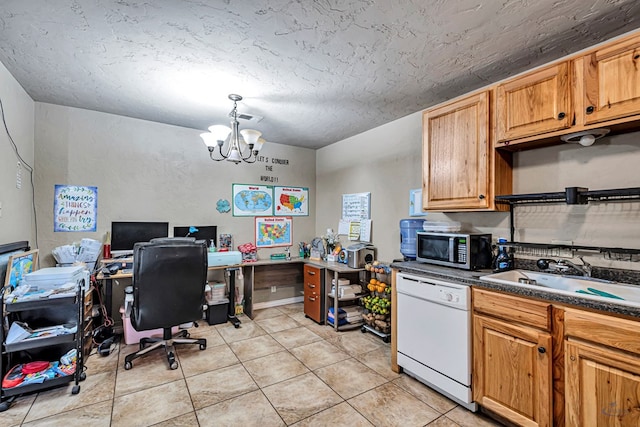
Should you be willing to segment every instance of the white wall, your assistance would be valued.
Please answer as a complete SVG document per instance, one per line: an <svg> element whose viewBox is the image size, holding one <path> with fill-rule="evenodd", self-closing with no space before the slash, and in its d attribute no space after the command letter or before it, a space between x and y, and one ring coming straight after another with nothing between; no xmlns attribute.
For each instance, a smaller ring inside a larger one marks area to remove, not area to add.
<svg viewBox="0 0 640 427"><path fill-rule="evenodd" d="M0 217L0 244L23 240L28 240L31 246L35 247L35 234L33 230L33 212L31 178L29 171L24 165L22 169L22 185L19 190L16 186L17 164L19 160L4 127L4 124L0 124L0 202L1 206ZM24 90L2 64L0 64L0 93L7 127L20 155L28 165L34 166L34 103Z"/></svg>
<svg viewBox="0 0 640 427"><path fill-rule="evenodd" d="M378 258L387 261L400 258L399 221L408 217L409 189L421 188L421 114L419 112L318 150L317 159L317 209L316 234L323 234L328 227L336 227L340 216L341 194L371 191L372 197L373 242L378 249ZM514 193L555 192L571 186L587 187L591 190L640 187L640 132L604 138L591 147L568 144L520 152L514 155ZM595 203L585 206L550 205L518 207L516 211L516 240L540 243L550 243L555 240L570 241L577 245L640 248L640 203ZM508 214L500 212L469 212L465 213L429 213L425 219L460 221L466 226L498 236L509 237ZM599 255L589 260L597 265L634 269L640 269L639 263L609 262Z"/></svg>
<svg viewBox="0 0 640 427"><path fill-rule="evenodd" d="M421 188L421 113L416 113L395 121L317 150L316 165L317 170L316 183L317 192L316 233L323 236L328 228L336 230L341 214L342 194L371 192L372 241L378 250L378 259L390 261L401 256L399 250L400 220L408 217L408 207L409 189ZM341 243L349 245L344 236L341 236Z"/></svg>
<svg viewBox="0 0 640 427"><path fill-rule="evenodd" d="M231 200L232 183L259 184L261 175L278 177L277 185L310 187L310 216L293 218L293 240L295 249L298 241L309 241L315 233L315 150L269 143L265 145L261 155L289 160L289 166L273 165L273 172L266 172L265 164L236 164L210 161L208 151L199 136L201 131L86 110L41 103L36 103L35 155L37 168L36 179L36 196L40 235L41 255L46 263L53 264L52 249L57 246L71 243L85 237L102 240L112 221L169 221L170 234L174 226L205 225L218 225L218 233L232 233L235 245L254 241L254 217L233 217L231 212L222 214L216 210L216 202L220 199ZM53 232L53 197L55 184L98 186L98 216L96 232ZM282 248L259 250L259 257L267 257L272 252L282 252Z"/></svg>

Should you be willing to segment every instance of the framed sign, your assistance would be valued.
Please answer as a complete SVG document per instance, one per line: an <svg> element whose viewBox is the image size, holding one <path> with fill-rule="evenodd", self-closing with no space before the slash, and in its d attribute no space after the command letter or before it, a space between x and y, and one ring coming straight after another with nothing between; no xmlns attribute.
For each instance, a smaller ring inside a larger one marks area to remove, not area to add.
<svg viewBox="0 0 640 427"><path fill-rule="evenodd" d="M269 215L273 215L273 187L269 186L238 184L232 184L232 216L248 216Z"/></svg>
<svg viewBox="0 0 640 427"><path fill-rule="evenodd" d="M422 211L422 189L416 189L410 190L409 205L409 216L425 216L428 214Z"/></svg>
<svg viewBox="0 0 640 427"><path fill-rule="evenodd" d="M16 254L11 256L8 261L7 269L4 286L10 286L15 288L21 282L25 275L34 271L37 269L37 265L38 249Z"/></svg>
<svg viewBox="0 0 640 427"><path fill-rule="evenodd" d="M255 244L257 248L261 248L285 246L292 246L292 217L255 217Z"/></svg>
<svg viewBox="0 0 640 427"><path fill-rule="evenodd" d="M55 185L54 196L54 232L71 232L86 231L95 232L97 224L97 187L91 186Z"/></svg>
<svg viewBox="0 0 640 427"><path fill-rule="evenodd" d="M308 196L309 192L308 188L296 187L284 187L276 186L274 189L274 207L275 205L274 215L279 216L309 216L309 205Z"/></svg>

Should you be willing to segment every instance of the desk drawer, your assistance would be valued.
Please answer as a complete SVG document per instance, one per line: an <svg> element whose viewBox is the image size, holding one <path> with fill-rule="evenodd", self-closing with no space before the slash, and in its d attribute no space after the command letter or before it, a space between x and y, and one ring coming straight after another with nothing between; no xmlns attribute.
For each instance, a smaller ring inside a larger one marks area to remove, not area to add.
<svg viewBox="0 0 640 427"><path fill-rule="evenodd" d="M305 289L308 287L314 289L318 292L320 291L321 279L321 269L319 268L308 265L304 265L304 277Z"/></svg>

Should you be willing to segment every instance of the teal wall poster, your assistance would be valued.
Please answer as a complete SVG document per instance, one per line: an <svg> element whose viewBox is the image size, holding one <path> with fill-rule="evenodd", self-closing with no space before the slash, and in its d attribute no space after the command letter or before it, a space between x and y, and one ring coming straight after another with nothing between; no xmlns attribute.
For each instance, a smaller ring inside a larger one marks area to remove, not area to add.
<svg viewBox="0 0 640 427"><path fill-rule="evenodd" d="M55 185L54 196L54 232L66 232L89 231L95 232L97 225L97 206L98 200L97 191L97 187L93 186Z"/></svg>

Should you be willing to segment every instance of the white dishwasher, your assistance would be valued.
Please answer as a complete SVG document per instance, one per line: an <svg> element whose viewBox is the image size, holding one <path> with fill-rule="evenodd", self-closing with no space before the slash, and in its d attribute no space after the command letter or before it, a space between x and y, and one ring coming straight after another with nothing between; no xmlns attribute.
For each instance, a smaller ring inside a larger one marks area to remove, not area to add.
<svg viewBox="0 0 640 427"><path fill-rule="evenodd" d="M405 273L398 273L396 282L397 296L397 362L406 372L470 410L477 411L477 404L472 400L471 383L471 299L469 286L424 277Z"/></svg>

